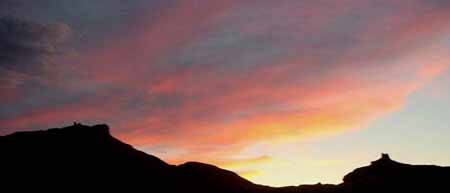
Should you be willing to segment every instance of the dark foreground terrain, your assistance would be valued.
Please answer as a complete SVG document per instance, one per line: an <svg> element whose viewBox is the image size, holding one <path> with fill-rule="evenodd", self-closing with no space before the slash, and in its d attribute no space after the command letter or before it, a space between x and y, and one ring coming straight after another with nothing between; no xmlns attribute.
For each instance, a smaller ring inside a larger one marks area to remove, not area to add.
<svg viewBox="0 0 450 193"><path fill-rule="evenodd" d="M51 129L43 131L19 132L9 135L0 137L0 192L17 192L21 190L31 190L35 192L47 191L70 192L74 191L83 192L103 192L114 191L118 192L197 193L255 193L259 192L282 193L292 192L303 193L361 193L406 192L424 192L429 193L450 192L450 167L404 164L391 160L387 155L365 167L359 168L346 175L343 183L336 185L306 185L276 188L254 184L229 171L207 164L195 162L190 162L179 165L170 165L156 157L137 150L111 136L107 125L86 126L75 123L75 125L59 129Z"/></svg>

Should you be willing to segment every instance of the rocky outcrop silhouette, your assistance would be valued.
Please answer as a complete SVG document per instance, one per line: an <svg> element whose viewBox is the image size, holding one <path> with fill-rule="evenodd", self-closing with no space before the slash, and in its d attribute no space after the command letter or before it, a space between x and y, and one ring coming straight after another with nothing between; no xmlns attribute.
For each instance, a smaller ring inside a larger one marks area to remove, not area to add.
<svg viewBox="0 0 450 193"><path fill-rule="evenodd" d="M343 180L344 181L343 185L345 189L354 192L424 192L444 192L449 191L450 188L446 185L450 180L450 167L444 167L425 165L412 165L400 163L390 159L390 158L387 154L383 154L381 159L372 162L370 166L359 168L346 175Z"/></svg>
<svg viewBox="0 0 450 193"><path fill-rule="evenodd" d="M3 189L17 190L8 192L18 192L18 190L49 191L67 192L75 190L84 192L96 190L100 191L182 193L255 193L259 192L278 193L296 192L301 193L317 193L412 192L449 192L446 182L450 182L450 168L446 167L404 164L391 160L387 154L383 154L382 158L373 162L368 166L357 169L345 176L342 183L337 185L325 184L306 185L277 188L255 184L230 171L225 170L212 165L196 162L189 162L177 166L168 164L158 158L135 149L131 146L122 142L110 135L108 125L87 126L76 123L72 126L58 129L50 129L43 131L18 132L0 138L0 184Z"/></svg>

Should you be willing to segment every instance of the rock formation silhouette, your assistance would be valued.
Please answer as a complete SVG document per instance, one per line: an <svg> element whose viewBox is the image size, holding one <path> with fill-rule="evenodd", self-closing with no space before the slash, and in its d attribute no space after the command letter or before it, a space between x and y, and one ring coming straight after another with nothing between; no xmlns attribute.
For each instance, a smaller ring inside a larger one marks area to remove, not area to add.
<svg viewBox="0 0 450 193"><path fill-rule="evenodd" d="M243 178L232 172L207 164L195 162L189 162L177 166L168 164L158 158L135 149L111 136L107 125L86 126L76 122L74 125L58 129L50 129L43 131L19 132L0 137L0 184L3 190L15 190L6 192L17 192L21 190L66 192L71 191L101 191L173 193L255 193L259 192L278 193L294 192L299 193L354 193L407 192L449 192L446 182L450 182L450 168L446 167L404 164L391 160L387 154L383 154L381 159L374 161L368 166L357 169L345 176L342 183L337 185L326 184L306 185L277 188L255 184Z"/></svg>

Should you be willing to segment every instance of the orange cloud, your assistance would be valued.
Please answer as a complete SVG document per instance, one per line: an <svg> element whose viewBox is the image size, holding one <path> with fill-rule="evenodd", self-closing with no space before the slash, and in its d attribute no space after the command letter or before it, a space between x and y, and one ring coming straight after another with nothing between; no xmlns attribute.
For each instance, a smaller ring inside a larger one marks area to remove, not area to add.
<svg viewBox="0 0 450 193"><path fill-rule="evenodd" d="M243 166L248 165L264 162L271 160L271 159L269 156L265 155L261 156L255 157L252 158L242 159L237 159L224 161L220 162L215 162L220 166L226 168Z"/></svg>
<svg viewBox="0 0 450 193"><path fill-rule="evenodd" d="M253 170L249 170L245 171L239 171L236 173L242 177L249 179L253 177L261 175L261 171Z"/></svg>
<svg viewBox="0 0 450 193"><path fill-rule="evenodd" d="M421 78L427 79L435 77L440 74L450 66L450 62L442 61L441 62L443 63L431 64L424 66L420 69L419 69L418 73Z"/></svg>

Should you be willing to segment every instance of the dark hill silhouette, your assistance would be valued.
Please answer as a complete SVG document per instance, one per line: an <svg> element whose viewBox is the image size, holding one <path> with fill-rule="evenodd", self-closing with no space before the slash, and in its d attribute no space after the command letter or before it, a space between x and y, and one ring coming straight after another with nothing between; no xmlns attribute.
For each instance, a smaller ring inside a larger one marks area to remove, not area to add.
<svg viewBox="0 0 450 193"><path fill-rule="evenodd" d="M450 167L444 167L424 165L412 165L400 163L390 159L388 155L384 154L381 159L372 162L370 166L359 168L348 174L343 178L346 189L350 189L356 192L388 192L394 190L398 192L446 192L450 189L447 185L450 181Z"/></svg>
<svg viewBox="0 0 450 193"><path fill-rule="evenodd" d="M358 168L344 177L344 183L337 185L317 184L275 188L255 184L242 178L235 173L207 164L195 162L189 162L177 166L168 164L156 157L137 150L111 136L107 125L84 126L78 123L71 126L59 129L51 129L43 131L19 132L9 135L0 137L0 184L2 188L27 189L36 191L53 190L64 192L68 189L85 191L90 190L112 190L126 192L197 193L254 193L258 192L281 193L295 192L300 193L319 193L410 192L414 191L431 192L449 192L446 182L450 182L450 168L435 166L417 166L399 163L391 160L387 154L369 166Z"/></svg>

